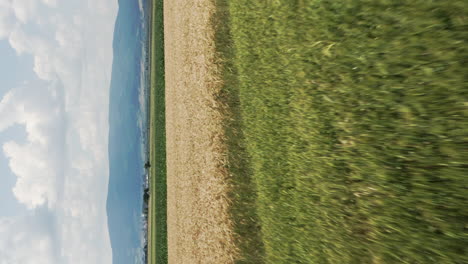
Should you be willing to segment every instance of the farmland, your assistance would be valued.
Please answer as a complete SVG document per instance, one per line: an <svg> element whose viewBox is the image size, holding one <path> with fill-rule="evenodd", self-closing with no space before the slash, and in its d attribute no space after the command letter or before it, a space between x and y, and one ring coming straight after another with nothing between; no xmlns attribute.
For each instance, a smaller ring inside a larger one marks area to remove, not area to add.
<svg viewBox="0 0 468 264"><path fill-rule="evenodd" d="M233 0L218 2L219 12L229 15L229 21L223 15L215 22L219 25L218 50L224 55L225 75L224 100L232 109L226 128L230 149L230 169L233 174L232 213L242 257L238 263L374 263L466 263L468 243L467 231L468 171L468 93L466 69L468 56L467 1L259 1Z"/></svg>
<svg viewBox="0 0 468 264"><path fill-rule="evenodd" d="M151 154L150 263L181 263L227 263L233 259L238 263L468 263L468 189L468 81L466 71L468 59L468 2L459 0L425 1L390 0L338 1L301 0L292 1L204 0L197 4L180 1L164 2L166 16L163 21L162 0L155 2L152 36ZM166 195L166 165L169 185ZM166 139L169 148L166 162Z"/></svg>

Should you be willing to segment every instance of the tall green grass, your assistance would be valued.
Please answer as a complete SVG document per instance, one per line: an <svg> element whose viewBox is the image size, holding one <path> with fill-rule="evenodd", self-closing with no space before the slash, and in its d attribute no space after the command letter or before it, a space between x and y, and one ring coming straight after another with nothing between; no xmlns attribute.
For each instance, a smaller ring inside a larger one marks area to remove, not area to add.
<svg viewBox="0 0 468 264"><path fill-rule="evenodd" d="M236 245L239 249L241 254L236 263L263 263L264 249L262 240L260 234L260 228L256 205L256 194L255 185L252 178L252 171L249 164L249 159L246 152L245 137L242 129L240 99L239 96L239 83L236 68L233 63L234 57L234 52L230 26L229 13L229 6L227 0L216 0L216 12L211 22L215 31L215 42L218 61L217 62L222 70L223 88L218 96L224 107L220 109L224 115L224 125L225 143L227 146L228 166L231 189L229 193L229 197L231 201L230 214L233 224Z"/></svg>
<svg viewBox="0 0 468 264"><path fill-rule="evenodd" d="M151 59L151 75L150 80L151 84L150 101L150 157L151 161L150 176L150 196L151 202L150 215L150 227L148 261L152 264L164 264L168 262L167 233L167 197L166 174L166 143L165 120L165 103L164 38L163 11L163 0L152 0L151 35L151 49L150 53Z"/></svg>
<svg viewBox="0 0 468 264"><path fill-rule="evenodd" d="M460 0L360 0L338 1L314 0L288 0L266 1L232 0L227 2L230 20L226 38L218 37L218 44L230 46L229 35L232 39L234 54L225 48L223 55L232 59L235 71L227 64L226 100L234 106L234 119L231 123L231 146L235 145L231 170L238 185L246 187L234 192L234 216L245 263L346 263L468 263L468 73L468 2ZM246 215L238 213L241 204L254 204L255 209L246 209ZM249 249L250 240L259 251Z"/></svg>

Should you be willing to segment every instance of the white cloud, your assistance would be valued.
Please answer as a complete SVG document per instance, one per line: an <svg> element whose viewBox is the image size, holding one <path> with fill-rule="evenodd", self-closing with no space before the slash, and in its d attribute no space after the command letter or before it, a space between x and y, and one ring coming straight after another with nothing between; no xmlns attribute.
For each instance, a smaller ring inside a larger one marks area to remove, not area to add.
<svg viewBox="0 0 468 264"><path fill-rule="evenodd" d="M106 206L108 175L108 156L107 152L109 91L112 61L112 43L114 23L117 12L117 0L82 1L78 0L57 1L53 0L0 0L0 38L6 38L13 49L19 54L32 57L34 62L33 69L38 79L10 91L0 98L0 133L15 124L23 125L27 135L25 142L0 142L10 168L17 178L13 192L18 201L26 206L32 212L45 209L54 215L56 235L40 231L41 227L26 228L23 223L36 221L38 217L34 213L23 219L0 219L0 264L21 263L80 264L111 263L112 259L107 223ZM31 28L28 23L36 23ZM56 245L55 240L61 241Z"/></svg>
<svg viewBox="0 0 468 264"><path fill-rule="evenodd" d="M53 63L51 60L50 56L46 54L41 54L43 55L38 55L34 57L34 65L33 69L35 73L36 73L38 77L44 80L53 80L54 76L54 68Z"/></svg>
<svg viewBox="0 0 468 264"><path fill-rule="evenodd" d="M6 142L3 146L3 150L9 161L10 169L18 178L13 191L17 199L31 209L48 203L49 207L53 207L57 198L56 186L61 169L63 161L64 140L58 140L65 137L63 123L64 118L63 107L63 98L57 97L53 98L51 91L40 86L24 85L26 86L10 91L0 102L0 131L16 124L24 125L28 139L25 144L19 144L15 142ZM55 85L51 89L64 89Z"/></svg>
<svg viewBox="0 0 468 264"><path fill-rule="evenodd" d="M12 7L13 11L17 18L21 23L25 23L27 22L35 16L36 12L35 12L37 5L36 0L13 0L12 3Z"/></svg>
<svg viewBox="0 0 468 264"><path fill-rule="evenodd" d="M26 35L20 28L16 28L10 32L8 40L10 45L17 53L17 54L21 54L23 53L30 48L29 42Z"/></svg>
<svg viewBox="0 0 468 264"><path fill-rule="evenodd" d="M42 0L43 3L51 7L56 7L57 5L57 0Z"/></svg>
<svg viewBox="0 0 468 264"><path fill-rule="evenodd" d="M10 33L14 23L14 21L12 17L12 13L11 2L8 0L0 0L0 39L7 37Z"/></svg>
<svg viewBox="0 0 468 264"><path fill-rule="evenodd" d="M52 205L56 202L55 188L55 182L56 174L51 167L49 167L48 160L43 157L44 153L40 151L42 149L34 144L19 145L14 142L7 142L3 148L7 158L10 158L10 169L17 175L18 179L14 188L13 191L19 202L23 203L29 208L35 208L47 202Z"/></svg>
<svg viewBox="0 0 468 264"><path fill-rule="evenodd" d="M143 14L144 10L143 0L138 0L138 4L140 12Z"/></svg>
<svg viewBox="0 0 468 264"><path fill-rule="evenodd" d="M24 264L58 264L59 262L54 247L54 239L48 227L44 222L47 221L46 217L40 214L20 217L8 218L0 219L0 264L15 264L19 263Z"/></svg>

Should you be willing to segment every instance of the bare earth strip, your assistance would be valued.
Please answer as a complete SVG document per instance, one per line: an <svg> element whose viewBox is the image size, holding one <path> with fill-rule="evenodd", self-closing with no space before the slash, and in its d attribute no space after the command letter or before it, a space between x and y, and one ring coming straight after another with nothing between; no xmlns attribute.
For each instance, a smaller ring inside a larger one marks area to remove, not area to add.
<svg viewBox="0 0 468 264"><path fill-rule="evenodd" d="M166 121L167 151L168 255L170 264L219 263L232 263L235 255L232 231L232 224L228 216L227 181L227 172L223 166L226 160L225 149L222 143L223 134L222 117L215 97L221 86L220 75L215 64L214 30L209 22L216 9L211 0L172 0L164 2L165 63L166 75Z"/></svg>

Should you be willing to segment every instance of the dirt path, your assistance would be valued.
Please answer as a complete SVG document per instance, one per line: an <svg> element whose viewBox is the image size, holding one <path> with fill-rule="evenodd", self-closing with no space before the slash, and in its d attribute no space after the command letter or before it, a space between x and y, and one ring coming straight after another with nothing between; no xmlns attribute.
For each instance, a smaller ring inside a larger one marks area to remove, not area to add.
<svg viewBox="0 0 468 264"><path fill-rule="evenodd" d="M234 249L230 221L228 215L228 207L226 177L227 173L223 166L225 159L223 153L221 115L217 110L215 95L220 88L220 78L214 62L215 51L213 30L209 24L215 8L211 0L173 0L164 2L166 90L167 166L168 208L168 233L169 263L174 264L217 263L233 263Z"/></svg>

